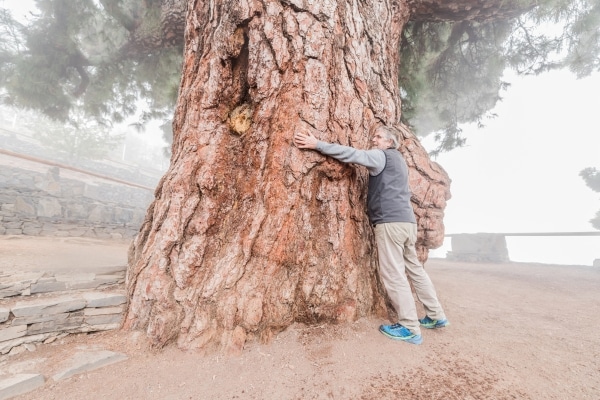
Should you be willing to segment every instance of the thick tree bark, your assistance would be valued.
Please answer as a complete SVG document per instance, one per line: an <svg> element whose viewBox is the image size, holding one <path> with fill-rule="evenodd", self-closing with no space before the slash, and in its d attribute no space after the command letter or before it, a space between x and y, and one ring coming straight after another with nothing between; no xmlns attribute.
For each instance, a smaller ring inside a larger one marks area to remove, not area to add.
<svg viewBox="0 0 600 400"><path fill-rule="evenodd" d="M419 224L419 252L425 261L428 249L440 246L443 240L442 213L449 195L449 180L444 170L430 160L415 136L399 124L398 55L400 33L409 15L404 0L208 0L203 2L189 1L187 18L183 75L174 123L172 164L160 183L146 219L131 248L127 284L130 300L124 328L143 329L158 347L174 340L182 348L239 350L248 339L266 340L294 322L314 323L351 321L373 313L384 314L386 308L378 281L372 233L365 212L367 174L365 168L338 163L315 152L299 151L291 142L295 131L310 131L319 138L361 148L369 147L368 130L376 122L398 127L404 136L402 150L412 171L410 177Z"/></svg>

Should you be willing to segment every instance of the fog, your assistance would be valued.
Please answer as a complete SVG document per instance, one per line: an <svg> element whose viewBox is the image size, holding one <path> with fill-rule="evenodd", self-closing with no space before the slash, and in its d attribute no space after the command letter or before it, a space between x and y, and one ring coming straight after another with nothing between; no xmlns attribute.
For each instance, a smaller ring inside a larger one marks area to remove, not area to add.
<svg viewBox="0 0 600 400"><path fill-rule="evenodd" d="M157 181L168 166L169 160L165 153L165 148L169 146L163 136L160 126L164 121L151 121L140 127L139 121L142 112L148 110L142 100L137 106L139 111L137 115L133 115L124 122L105 129L91 123L87 123L80 129L72 129L55 122L34 111L18 109L0 105L0 128L4 131L0 137L6 148L8 138L29 142L30 147L39 144L46 147L48 151L45 155L56 161L65 161L66 156L65 152L75 153L74 149L81 153L75 158L88 159L96 159L100 158L93 154L97 147L110 147L101 150L106 153L102 158L107 161L147 170L148 174L156 176L152 179ZM9 9L16 20L27 25L37 10L34 0L0 0L0 7ZM109 146L99 146L84 143L84 136L93 134L100 137ZM127 178L116 169L110 173L119 178ZM69 164L78 164L77 160L70 159ZM45 141L39 136L46 135Z"/></svg>
<svg viewBox="0 0 600 400"><path fill-rule="evenodd" d="M499 117L488 121L485 127L480 129L474 126L463 126L467 146L440 155L436 160L445 168L452 180L452 198L448 203L445 219L446 233L577 232L596 232L589 222L600 208L600 193L590 190L578 173L586 167L600 168L600 129L597 122L597 108L600 103L600 72L578 81L569 71L556 71L535 76L518 77L508 72L504 78L512 84L494 111ZM600 236L587 237L506 237L510 259L514 261L590 265L600 257ZM444 257L451 246L448 238L443 247L433 252L432 257ZM429 137L423 140L425 146L432 149L435 145Z"/></svg>
<svg viewBox="0 0 600 400"><path fill-rule="evenodd" d="M168 144L163 137L159 121L150 122L141 130L135 127L136 117L130 118L128 122L104 128L92 122L87 122L77 127L51 120L38 112L0 105L0 143L4 149L17 153L23 153L74 166L107 163L113 165L117 164L127 168L144 169L157 181L168 166L169 160L164 151ZM127 178L113 169L110 174L117 178Z"/></svg>

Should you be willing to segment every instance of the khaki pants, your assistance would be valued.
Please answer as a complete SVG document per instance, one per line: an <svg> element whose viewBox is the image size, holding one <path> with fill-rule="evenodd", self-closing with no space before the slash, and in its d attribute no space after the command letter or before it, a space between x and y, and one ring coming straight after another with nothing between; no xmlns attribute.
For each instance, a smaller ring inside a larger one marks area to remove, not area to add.
<svg viewBox="0 0 600 400"><path fill-rule="evenodd" d="M398 315L398 322L415 334L420 334L420 328L415 303L408 279L412 283L418 299L424 306L427 316L435 320L445 319L445 314L439 302L432 282L417 257L415 246L417 235L417 225L412 223L395 222L378 224L374 230L378 250L379 264L379 273L391 301Z"/></svg>

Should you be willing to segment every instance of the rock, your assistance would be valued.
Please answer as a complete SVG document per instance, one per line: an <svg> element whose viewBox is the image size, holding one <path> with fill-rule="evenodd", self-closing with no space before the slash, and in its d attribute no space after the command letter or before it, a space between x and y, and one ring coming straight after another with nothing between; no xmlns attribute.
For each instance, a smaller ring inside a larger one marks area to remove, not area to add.
<svg viewBox="0 0 600 400"><path fill-rule="evenodd" d="M94 332L119 329L121 325L120 321L119 323L108 324L90 325L85 325L81 327L78 331L80 333Z"/></svg>
<svg viewBox="0 0 600 400"><path fill-rule="evenodd" d="M67 319L63 320L54 320L45 322L35 323L28 326L27 333L29 335L35 335L39 334L55 332L59 332L76 329L81 326L84 320L83 315L77 315L71 314Z"/></svg>
<svg viewBox="0 0 600 400"><path fill-rule="evenodd" d="M51 198L40 198L37 210L37 215L40 217L47 217L49 218L62 216L62 208L60 203L57 199L49 197Z"/></svg>
<svg viewBox="0 0 600 400"><path fill-rule="evenodd" d="M10 352L15 348L20 348L25 349L25 347L20 345L31 343L38 343L44 341L53 335L56 336L56 334L44 333L46 334L42 334L30 336L24 336L14 339L0 342L0 354L6 354Z"/></svg>
<svg viewBox="0 0 600 400"><path fill-rule="evenodd" d="M19 374L9 378L0 380L0 400L8 399L15 396L29 392L43 385L45 381L43 376L39 374Z"/></svg>
<svg viewBox="0 0 600 400"><path fill-rule="evenodd" d="M25 302L18 302L11 310L15 317L39 315L48 315L64 313L82 309L86 306L86 302L84 299L71 297L60 297L62 298L43 299Z"/></svg>
<svg viewBox="0 0 600 400"><path fill-rule="evenodd" d="M37 348L37 346L35 344L31 343L27 343L23 345L29 352L32 352L36 350Z"/></svg>
<svg viewBox="0 0 600 400"><path fill-rule="evenodd" d="M31 294L40 293L56 292L65 291L66 287L66 282L59 282L53 281L55 282L42 282L31 285Z"/></svg>
<svg viewBox="0 0 600 400"><path fill-rule="evenodd" d="M40 323L52 321L56 321L60 322L64 321L69 317L69 313L60 313L62 314L40 315L34 315L22 317L18 317L14 318L11 322L13 326L22 325L27 325L36 323Z"/></svg>
<svg viewBox="0 0 600 400"><path fill-rule="evenodd" d="M2 322L7 321L9 316L10 310L6 308L0 308L0 322Z"/></svg>
<svg viewBox="0 0 600 400"><path fill-rule="evenodd" d="M36 214L36 210L34 204L32 204L31 200L25 199L24 199L20 196L18 196L15 201L15 207L14 211L22 215L27 216L35 216Z"/></svg>
<svg viewBox="0 0 600 400"><path fill-rule="evenodd" d="M125 307L121 306L117 306L115 307L110 307L90 308L86 308L84 311L84 316L88 317L89 316L104 315L115 314L119 314L123 313Z"/></svg>
<svg viewBox="0 0 600 400"><path fill-rule="evenodd" d="M92 326L99 325L105 325L120 324L122 320L122 316L120 313L118 314L98 315L85 317L85 323Z"/></svg>
<svg viewBox="0 0 600 400"><path fill-rule="evenodd" d="M83 296L87 302L87 307L92 308L115 306L123 304L128 300L124 294L116 293L94 292L88 292L83 294Z"/></svg>
<svg viewBox="0 0 600 400"><path fill-rule="evenodd" d="M48 338L43 341L43 344L48 344L52 343L57 340L57 336L52 336Z"/></svg>
<svg viewBox="0 0 600 400"><path fill-rule="evenodd" d="M59 381L80 373L97 369L107 365L122 361L128 359L125 354L102 350L103 351L89 352L81 352L76 354L67 362L68 366L53 376L53 380Z"/></svg>
<svg viewBox="0 0 600 400"><path fill-rule="evenodd" d="M23 325L19 326L13 326L0 330L0 342L2 342L18 338L26 335L27 333L27 327L26 325Z"/></svg>

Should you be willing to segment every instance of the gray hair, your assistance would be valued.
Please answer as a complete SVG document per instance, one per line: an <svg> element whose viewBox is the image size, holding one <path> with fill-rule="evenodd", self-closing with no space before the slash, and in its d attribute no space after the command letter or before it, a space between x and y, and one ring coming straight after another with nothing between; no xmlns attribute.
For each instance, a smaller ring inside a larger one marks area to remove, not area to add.
<svg viewBox="0 0 600 400"><path fill-rule="evenodd" d="M398 135L395 130L384 125L380 125L375 127L372 131L374 132L372 133L379 131L383 132L386 139L388 139L392 141L393 148L396 149L399 147L399 139Z"/></svg>

